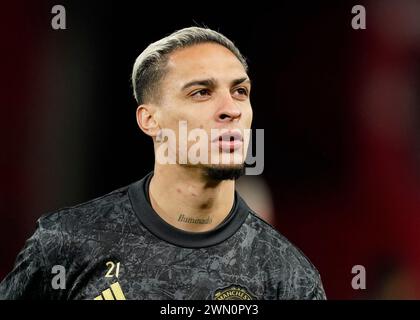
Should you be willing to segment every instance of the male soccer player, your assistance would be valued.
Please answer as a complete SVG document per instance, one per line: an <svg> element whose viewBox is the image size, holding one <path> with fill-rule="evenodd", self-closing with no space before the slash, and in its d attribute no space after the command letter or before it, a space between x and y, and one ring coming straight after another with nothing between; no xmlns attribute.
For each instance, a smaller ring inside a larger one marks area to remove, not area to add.
<svg viewBox="0 0 420 320"><path fill-rule="evenodd" d="M318 271L304 255L283 236L251 210L235 190L235 180L243 173L247 144L246 133L252 123L252 110L250 100L251 83L247 73L247 63L233 43L220 33L204 28L192 27L180 30L150 45L139 55L134 65L132 77L134 93L138 105L136 116L139 128L153 139L155 154L155 169L137 182L85 203L53 212L40 218L35 232L18 256L15 267L0 285L0 299L93 299L97 300L148 299L326 299Z"/></svg>

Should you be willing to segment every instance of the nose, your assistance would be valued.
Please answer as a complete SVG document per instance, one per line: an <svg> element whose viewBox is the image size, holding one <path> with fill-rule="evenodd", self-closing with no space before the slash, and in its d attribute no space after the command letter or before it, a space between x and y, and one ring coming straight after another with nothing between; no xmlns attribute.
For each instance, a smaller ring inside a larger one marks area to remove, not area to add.
<svg viewBox="0 0 420 320"><path fill-rule="evenodd" d="M242 113L239 107L230 94L224 95L221 101L221 104L216 114L217 120L218 121L227 122L232 121L241 117L241 113Z"/></svg>

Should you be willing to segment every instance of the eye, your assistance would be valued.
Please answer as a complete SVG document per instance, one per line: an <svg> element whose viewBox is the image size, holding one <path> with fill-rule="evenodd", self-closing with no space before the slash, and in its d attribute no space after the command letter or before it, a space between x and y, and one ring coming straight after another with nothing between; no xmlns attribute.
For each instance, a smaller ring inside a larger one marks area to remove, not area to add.
<svg viewBox="0 0 420 320"><path fill-rule="evenodd" d="M202 89L195 91L190 95L193 97L197 99L199 99L206 98L210 96L210 90L208 89Z"/></svg>
<svg viewBox="0 0 420 320"><path fill-rule="evenodd" d="M244 88L238 88L237 92L240 94L247 95L248 95L248 93L246 89Z"/></svg>
<svg viewBox="0 0 420 320"><path fill-rule="evenodd" d="M249 95L249 92L247 88L243 87L239 87L234 90L234 95L242 99L246 99Z"/></svg>

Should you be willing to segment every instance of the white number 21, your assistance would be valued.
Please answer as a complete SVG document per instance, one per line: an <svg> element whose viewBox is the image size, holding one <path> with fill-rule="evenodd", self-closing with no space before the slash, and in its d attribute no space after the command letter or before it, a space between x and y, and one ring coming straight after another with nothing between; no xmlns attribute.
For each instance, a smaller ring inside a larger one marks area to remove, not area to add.
<svg viewBox="0 0 420 320"><path fill-rule="evenodd" d="M105 276L106 277L112 277L114 276L118 278L119 274L120 264L120 262L119 262L115 264L114 262L110 261L106 263L106 265L109 269ZM115 273L113 274L114 269L115 269Z"/></svg>

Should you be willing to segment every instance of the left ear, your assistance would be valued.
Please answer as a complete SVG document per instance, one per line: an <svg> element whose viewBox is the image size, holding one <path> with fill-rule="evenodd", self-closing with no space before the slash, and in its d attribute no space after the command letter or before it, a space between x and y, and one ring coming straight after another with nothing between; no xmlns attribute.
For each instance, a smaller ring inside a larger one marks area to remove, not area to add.
<svg viewBox="0 0 420 320"><path fill-rule="evenodd" d="M137 123L139 127L142 131L148 135L153 138L155 138L160 130L160 127L158 122L156 118L156 111L154 106L150 104L141 104L143 105L139 105L136 111L136 117Z"/></svg>

